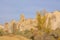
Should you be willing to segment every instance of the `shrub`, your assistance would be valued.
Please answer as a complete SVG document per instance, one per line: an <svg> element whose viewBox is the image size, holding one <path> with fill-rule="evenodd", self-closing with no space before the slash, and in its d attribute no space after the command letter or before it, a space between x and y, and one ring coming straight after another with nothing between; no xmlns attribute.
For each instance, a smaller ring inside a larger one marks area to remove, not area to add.
<svg viewBox="0 0 60 40"><path fill-rule="evenodd" d="M0 36L3 36L3 29L0 29Z"/></svg>

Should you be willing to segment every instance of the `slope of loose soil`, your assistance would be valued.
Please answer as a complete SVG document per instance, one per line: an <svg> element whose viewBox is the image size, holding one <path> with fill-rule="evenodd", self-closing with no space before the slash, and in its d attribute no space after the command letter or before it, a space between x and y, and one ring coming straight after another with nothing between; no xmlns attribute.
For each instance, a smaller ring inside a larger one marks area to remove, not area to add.
<svg viewBox="0 0 60 40"><path fill-rule="evenodd" d="M0 36L0 40L31 40L29 39L28 39L22 36L16 36L18 35L14 36Z"/></svg>

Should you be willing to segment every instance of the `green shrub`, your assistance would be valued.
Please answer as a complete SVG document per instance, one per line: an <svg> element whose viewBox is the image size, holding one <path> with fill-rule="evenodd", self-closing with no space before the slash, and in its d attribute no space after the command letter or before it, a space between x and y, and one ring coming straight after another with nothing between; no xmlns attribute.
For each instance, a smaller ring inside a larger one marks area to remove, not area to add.
<svg viewBox="0 0 60 40"><path fill-rule="evenodd" d="M0 36L3 36L3 29L0 29Z"/></svg>

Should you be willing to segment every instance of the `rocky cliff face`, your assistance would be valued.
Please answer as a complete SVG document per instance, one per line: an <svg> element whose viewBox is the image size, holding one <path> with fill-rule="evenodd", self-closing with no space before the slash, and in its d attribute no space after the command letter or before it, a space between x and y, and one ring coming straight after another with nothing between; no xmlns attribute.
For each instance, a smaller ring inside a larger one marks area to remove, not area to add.
<svg viewBox="0 0 60 40"><path fill-rule="evenodd" d="M21 15L20 20L18 22L14 21L11 21L11 24L10 22L8 27L10 27L11 28L13 23L15 22L16 24L16 29L19 29L21 31L33 29L38 29L36 28L37 24L37 19L36 18L34 19L30 19L32 18L27 19L23 16L25 15ZM60 12L59 11L55 11L53 12L49 12L46 14L47 18L46 21L46 25L44 26L47 26L48 22L48 20L51 20L50 23L51 21L51 29L55 30L55 29L59 27L60 29ZM2 28L1 24L0 27ZM9 30L11 30L10 28ZM50 18L51 19L49 19L49 18ZM7 28L7 27L6 26L6 28ZM4 27L4 29L5 29L5 28Z"/></svg>
<svg viewBox="0 0 60 40"><path fill-rule="evenodd" d="M55 29L59 27L60 29L60 12L58 11L53 11L55 12L51 12L46 14L47 18L46 23L47 21L46 26L48 23L49 17L51 21L51 29L55 30ZM26 22L26 23L22 23L22 24L26 25L24 27L24 29L27 27L27 28L31 28L29 27L34 27L35 24L37 27L37 19L28 19L24 21ZM28 23L31 22L32 22L32 25ZM26 24L27 22L28 26L29 25L28 27L27 26ZM21 25L20 27L22 27ZM33 22L33 20L34 20L34 21Z"/></svg>
<svg viewBox="0 0 60 40"><path fill-rule="evenodd" d="M51 29L55 30L57 27L60 27L60 12L58 11L55 11L46 15L48 15L48 20L50 17L51 21Z"/></svg>

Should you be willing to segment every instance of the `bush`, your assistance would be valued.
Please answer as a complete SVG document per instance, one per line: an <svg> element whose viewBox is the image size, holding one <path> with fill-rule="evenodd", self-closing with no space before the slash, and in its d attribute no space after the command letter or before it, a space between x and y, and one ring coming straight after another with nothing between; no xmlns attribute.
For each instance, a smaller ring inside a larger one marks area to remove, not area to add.
<svg viewBox="0 0 60 40"><path fill-rule="evenodd" d="M0 29L0 36L3 36L3 29Z"/></svg>

